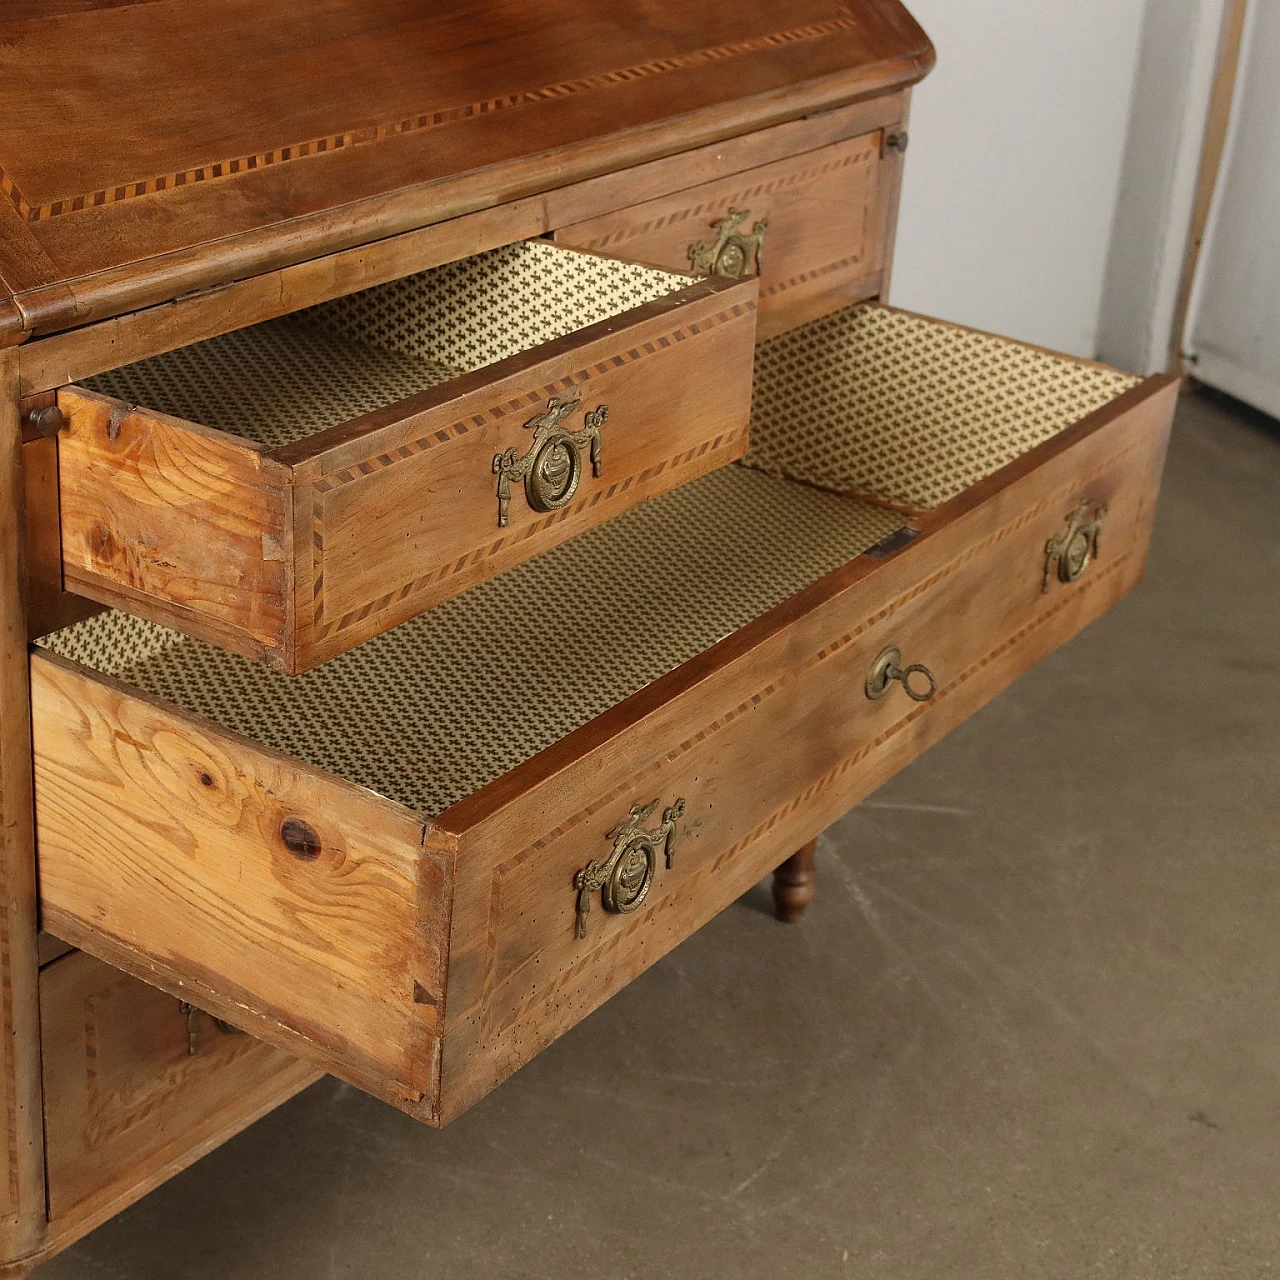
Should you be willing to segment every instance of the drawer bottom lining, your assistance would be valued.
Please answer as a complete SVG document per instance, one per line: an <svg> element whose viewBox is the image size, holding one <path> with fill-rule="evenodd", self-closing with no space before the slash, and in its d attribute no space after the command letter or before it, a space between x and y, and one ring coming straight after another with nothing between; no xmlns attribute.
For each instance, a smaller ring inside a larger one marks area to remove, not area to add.
<svg viewBox="0 0 1280 1280"><path fill-rule="evenodd" d="M761 343L757 350L748 465L917 514L936 507L1141 382L1132 375L993 335L871 303L844 309Z"/></svg>
<svg viewBox="0 0 1280 1280"><path fill-rule="evenodd" d="M904 523L896 513L739 466L709 474L505 573L302 676L288 676L119 611L101 615L40 641L49 649L429 815L438 814L895 531Z"/></svg>
<svg viewBox="0 0 1280 1280"><path fill-rule="evenodd" d="M690 277L535 242L523 242L454 262L285 317L215 337L87 379L83 385L94 391L277 448L403 399L687 287Z"/></svg>
<svg viewBox="0 0 1280 1280"><path fill-rule="evenodd" d="M312 328L292 316L239 330L84 380L85 388L277 448L456 378L462 369Z"/></svg>

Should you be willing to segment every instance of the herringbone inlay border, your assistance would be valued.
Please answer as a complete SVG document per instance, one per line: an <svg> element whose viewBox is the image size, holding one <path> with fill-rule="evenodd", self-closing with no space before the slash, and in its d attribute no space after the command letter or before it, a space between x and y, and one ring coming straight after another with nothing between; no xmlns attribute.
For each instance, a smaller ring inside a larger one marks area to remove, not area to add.
<svg viewBox="0 0 1280 1280"><path fill-rule="evenodd" d="M692 222L702 218L708 227L714 218L719 217L731 206L744 206L763 197L811 183L832 173L857 165L866 165L877 158L878 150L871 148L864 148L856 152L757 182L734 192L689 205L677 210L628 225L587 241L582 247L594 251L614 248L668 226Z"/></svg>
<svg viewBox="0 0 1280 1280"><path fill-rule="evenodd" d="M554 998L560 989L576 986L583 973L607 971L607 956L638 929L643 930L665 908L666 898L657 898L631 920L628 930L607 936L549 984L539 983L494 1026L490 1018L493 992L522 972L523 964L496 978L496 954L502 880L520 862L609 803L619 803L631 793L636 780L655 773L798 678L800 674L853 641L870 626L963 565L1045 509L1052 500L1047 499L1016 522L963 555L803 663L797 671L764 688L675 748L538 840L495 871L491 893L485 980L486 1028L491 1035L517 1023L534 1008ZM1133 553L1125 551L1031 619L940 687L928 704L917 704L759 822L750 832L698 869L677 890L682 897L699 897L696 885L711 879L725 866L733 862L786 818L834 786L839 780L944 699L954 694L991 664L1019 646L1076 601L1080 594L1095 590L1130 563Z"/></svg>
<svg viewBox="0 0 1280 1280"><path fill-rule="evenodd" d="M714 878L724 867L736 861L781 822L831 788L855 766L926 713L923 704L910 711L874 739L866 743L763 820L737 842L693 872L677 891L682 898L704 900L697 886ZM581 991L584 974L610 974L609 957L638 931L645 931L666 908L668 898L652 898L641 913L628 917L628 928L603 938L599 945L584 952L581 957L549 983L538 983L495 1024L489 1017L493 988L486 987L486 1034L499 1034L523 1020L534 1009L555 1000L562 990ZM938 691L929 706L958 690L987 666L1032 636L1076 599L1074 595L1043 611L986 655L970 665ZM1098 577L1079 585L1080 592L1093 589L1127 565L1132 557L1128 551L1104 567ZM503 977L504 983L518 976L523 965ZM490 949L496 944L496 934L491 921ZM491 895L491 904L498 904L498 892ZM596 990L593 983L584 989ZM494 961L490 956L490 975Z"/></svg>
<svg viewBox="0 0 1280 1280"><path fill-rule="evenodd" d="M0 191L27 221L36 222L87 209L120 202L179 187L188 186L451 124L473 117L616 86L657 75L667 74L792 44L809 42L859 27L845 2L834 6L840 16L778 32L713 46L528 90L515 91L476 102L424 112L371 126L329 134L250 154L214 160L187 169L157 175L43 203L30 202L9 174L0 165Z"/></svg>
<svg viewBox="0 0 1280 1280"><path fill-rule="evenodd" d="M763 687L603 795L597 797L580 810L534 840L497 869L496 876L504 876L529 857L533 857L602 808L617 803L631 793L637 781L656 772L719 731L818 664L855 642L859 637L1041 516L1044 512L1074 498L1099 475L1117 465L1142 445L1137 441L1107 457L1085 475L1078 477L1019 513L1017 518L968 548L848 630L796 664L787 674ZM946 691L964 682L971 674L1017 640L1017 635L944 686L928 705L934 705ZM1031 631L1054 614L1063 600L1030 621L1018 635ZM1102 566L1082 584L1082 588L1112 572L1109 566ZM907 715L908 719L921 712L926 704L922 704ZM885 735L897 730L895 725Z"/></svg>
<svg viewBox="0 0 1280 1280"><path fill-rule="evenodd" d="M611 356L606 360L575 371L524 396L503 402L416 440L375 455L321 478L314 484L312 515L312 631L317 642L440 582L526 538L612 498L670 468L681 467L710 451L728 447L742 432L727 432L609 486L597 488L570 506L484 543L462 558L330 620L325 617L325 529L327 496L338 488L409 459L467 433L517 414L527 418L551 397L575 390L594 378L663 351L755 311L755 302L736 305Z"/></svg>

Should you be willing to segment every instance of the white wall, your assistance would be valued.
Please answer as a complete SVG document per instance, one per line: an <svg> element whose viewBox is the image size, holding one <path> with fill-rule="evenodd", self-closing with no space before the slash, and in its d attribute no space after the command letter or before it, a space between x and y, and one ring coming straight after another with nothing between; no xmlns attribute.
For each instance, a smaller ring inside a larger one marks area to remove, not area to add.
<svg viewBox="0 0 1280 1280"><path fill-rule="evenodd" d="M1250 9L1230 132L1207 231L1190 312L1187 343L1191 369L1198 378L1274 416L1280 416L1280 83L1275 72L1280 65L1280 5L1255 2Z"/></svg>
<svg viewBox="0 0 1280 1280"><path fill-rule="evenodd" d="M1100 304L1135 79L1144 0L907 0L908 6L936 44L939 64L914 93L904 189L890 299L894 304L1080 355L1095 355Z"/></svg>
<svg viewBox="0 0 1280 1280"><path fill-rule="evenodd" d="M1169 368L1171 339L1224 11L1224 0L1150 0L1142 31L1140 60L1100 315L1098 350L1104 360L1142 374Z"/></svg>

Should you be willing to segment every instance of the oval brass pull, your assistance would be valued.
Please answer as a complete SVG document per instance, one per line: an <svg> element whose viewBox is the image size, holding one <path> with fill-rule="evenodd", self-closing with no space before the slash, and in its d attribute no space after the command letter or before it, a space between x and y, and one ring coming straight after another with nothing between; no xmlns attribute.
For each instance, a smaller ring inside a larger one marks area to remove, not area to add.
<svg viewBox="0 0 1280 1280"><path fill-rule="evenodd" d="M1107 505L1084 499L1066 519L1066 528L1045 543L1045 562L1042 591L1047 593L1054 578L1067 585L1080 578L1093 560L1097 558L1101 528L1108 509Z"/></svg>
<svg viewBox="0 0 1280 1280"><path fill-rule="evenodd" d="M565 402L553 396L544 412L523 425L533 433L532 444L522 457L513 446L493 457L493 471L498 477L498 525L505 528L508 523L511 480L523 480L527 502L534 511L547 512L563 508L571 501L579 485L582 469L581 449L589 443L593 475L599 477L602 471L600 429L609 419L609 407L604 403L584 415L584 426L575 432L562 424L581 404L580 398Z"/></svg>
<svg viewBox="0 0 1280 1280"><path fill-rule="evenodd" d="M901 650L895 646L889 646L877 657L868 673L865 684L866 697L877 701L887 693L895 681L900 683L907 695L915 701L922 702L932 699L937 691L937 682L932 672L922 664L916 663L903 667ZM912 688L912 676L924 677L925 685Z"/></svg>
<svg viewBox="0 0 1280 1280"><path fill-rule="evenodd" d="M693 270L711 274L736 278L745 274L750 267L754 256L757 275L761 269L763 242L770 223L767 217L756 221L750 233L743 233L739 229L750 216L750 211L730 207L727 214L710 225L718 232L717 240L711 244L700 241L689 245L687 252Z"/></svg>
<svg viewBox="0 0 1280 1280"><path fill-rule="evenodd" d="M593 893L600 891L603 909L616 915L634 912L646 899L656 874L658 850L663 850L666 868L670 869L674 861L676 824L685 811L685 800L681 797L664 810L661 823L656 828L646 829L645 824L660 802L658 798L646 805L632 805L628 816L604 837L612 842L611 853L602 860L592 860L574 875L573 886L577 893L575 936L584 939Z"/></svg>

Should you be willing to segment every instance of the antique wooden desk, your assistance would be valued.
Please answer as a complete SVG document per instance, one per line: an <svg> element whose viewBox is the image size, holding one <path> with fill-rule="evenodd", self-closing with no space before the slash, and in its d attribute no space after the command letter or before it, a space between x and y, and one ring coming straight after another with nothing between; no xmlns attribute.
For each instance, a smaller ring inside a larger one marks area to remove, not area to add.
<svg viewBox="0 0 1280 1280"><path fill-rule="evenodd" d="M4 130L0 140L0 749L3 838L3 1263L20 1275L327 1071L436 1126L458 1114L772 869L780 917L797 919L812 894L812 841L826 825L1125 593L1142 574L1174 388L885 307L910 88L932 65L931 45L897 0L545 1L15 0L0 16Z"/></svg>

